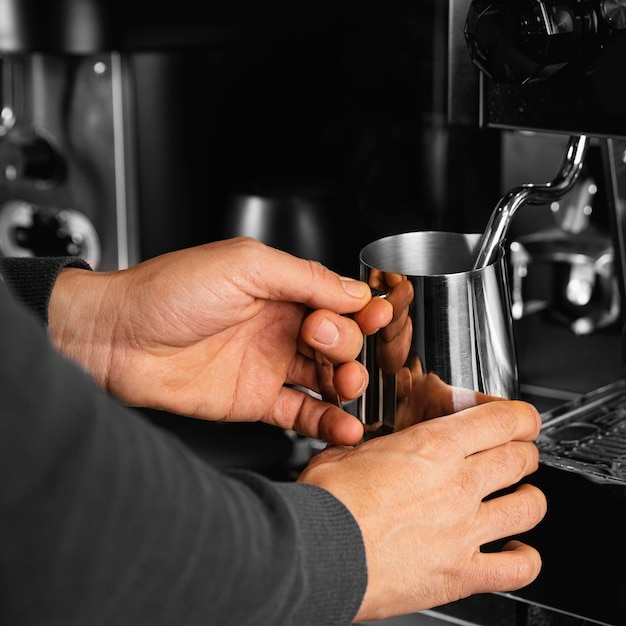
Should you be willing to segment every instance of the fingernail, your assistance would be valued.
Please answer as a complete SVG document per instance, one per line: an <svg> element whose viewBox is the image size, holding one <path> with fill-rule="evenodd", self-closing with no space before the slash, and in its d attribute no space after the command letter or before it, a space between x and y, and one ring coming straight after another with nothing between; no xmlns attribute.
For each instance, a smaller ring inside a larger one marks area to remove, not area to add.
<svg viewBox="0 0 626 626"><path fill-rule="evenodd" d="M363 282L348 278L342 278L342 283L345 291L350 295L359 299L364 297L370 290L368 286Z"/></svg>
<svg viewBox="0 0 626 626"><path fill-rule="evenodd" d="M363 394L367 388L368 380L366 373L363 370L361 373L361 384L359 388L358 394L359 396Z"/></svg>
<svg viewBox="0 0 626 626"><path fill-rule="evenodd" d="M318 327L313 336L314 339L321 344L326 345L331 345L337 342L339 338L339 331L336 325L327 318L324 318Z"/></svg>

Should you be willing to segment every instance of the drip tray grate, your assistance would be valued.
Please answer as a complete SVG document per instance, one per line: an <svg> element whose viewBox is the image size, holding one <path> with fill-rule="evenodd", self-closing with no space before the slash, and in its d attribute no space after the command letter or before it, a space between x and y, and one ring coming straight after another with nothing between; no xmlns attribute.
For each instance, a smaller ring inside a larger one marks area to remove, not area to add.
<svg viewBox="0 0 626 626"><path fill-rule="evenodd" d="M589 393L543 414L543 427L537 442L542 463L560 469L581 474L596 482L626 484L626 381L620 381Z"/></svg>

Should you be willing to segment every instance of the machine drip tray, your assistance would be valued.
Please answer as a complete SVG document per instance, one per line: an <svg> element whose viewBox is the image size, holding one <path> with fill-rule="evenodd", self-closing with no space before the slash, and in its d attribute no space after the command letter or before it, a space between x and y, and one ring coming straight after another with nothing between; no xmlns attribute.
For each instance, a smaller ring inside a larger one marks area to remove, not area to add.
<svg viewBox="0 0 626 626"><path fill-rule="evenodd" d="M543 464L562 470L580 474L595 482L626 485L626 381L620 380L565 403L552 410L543 413L543 428L537 442Z"/></svg>
<svg viewBox="0 0 626 626"><path fill-rule="evenodd" d="M543 425L537 443L540 453L540 467L528 480L546 494L548 511L543 521L519 539L537 548L542 555L543 567L538 579L528 587L510 594L511 598L581 620L583 624L623 626L626 622L626 381L622 379L551 404L549 408L541 408Z"/></svg>

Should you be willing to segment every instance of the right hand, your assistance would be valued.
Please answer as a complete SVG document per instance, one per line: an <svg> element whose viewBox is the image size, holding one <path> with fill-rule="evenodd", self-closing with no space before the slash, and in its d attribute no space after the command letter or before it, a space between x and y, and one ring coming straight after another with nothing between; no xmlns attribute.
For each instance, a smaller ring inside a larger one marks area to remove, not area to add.
<svg viewBox="0 0 626 626"><path fill-rule="evenodd" d="M392 312L390 304L373 299L366 283L343 278L318 263L301 259L248 238L235 238L162 254L123 271L94 272L68 267L58 277L50 301L48 331L57 349L89 371L100 386L130 405L147 407L210 420L261 421L334 443L351 445L362 439L363 425L347 412L305 393L302 388L319 391L315 362L315 350L329 359L335 367L334 385L342 400L351 400L361 395L367 385L367 371L356 359L362 347L364 333L370 333L390 322ZM359 311L358 321L349 316Z"/></svg>
<svg viewBox="0 0 626 626"><path fill-rule="evenodd" d="M346 505L361 527L367 559L368 583L363 601L355 621L378 619L411 613L441 605L478 593L511 591L530 584L540 573L541 560L537 550L518 541L509 541L501 552L483 554L480 549L483 545L528 531L541 521L546 511L546 497L535 486L524 484L511 493L484 500L489 496L514 484L538 468L538 451L533 442L540 430L540 418L533 406L517 401L495 401L413 426L399 432L373 439L355 448L330 447L315 457L298 479L326 489Z"/></svg>

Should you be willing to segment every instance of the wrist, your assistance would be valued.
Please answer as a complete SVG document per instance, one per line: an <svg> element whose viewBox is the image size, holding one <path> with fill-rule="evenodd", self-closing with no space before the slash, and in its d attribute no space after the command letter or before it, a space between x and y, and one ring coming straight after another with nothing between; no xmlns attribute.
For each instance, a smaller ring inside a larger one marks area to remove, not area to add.
<svg viewBox="0 0 626 626"><path fill-rule="evenodd" d="M106 296L110 293L113 273L95 272L67 266L59 273L52 290L48 306L48 333L53 344L57 350L77 363L90 373L101 387L106 388L107 384L113 333L116 323L116 314L115 307L120 303L116 297Z"/></svg>

